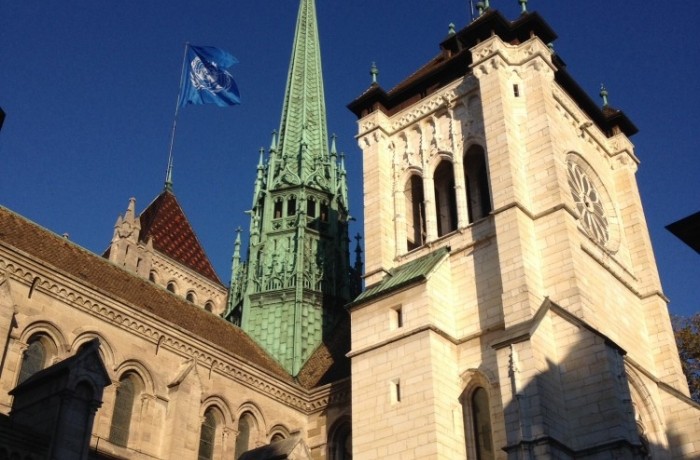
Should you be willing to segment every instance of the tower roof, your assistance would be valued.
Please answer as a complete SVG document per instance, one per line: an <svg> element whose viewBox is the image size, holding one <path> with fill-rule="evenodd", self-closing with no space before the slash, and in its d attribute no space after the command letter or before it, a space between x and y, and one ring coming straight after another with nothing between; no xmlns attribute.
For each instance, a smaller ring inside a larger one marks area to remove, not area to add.
<svg viewBox="0 0 700 460"><path fill-rule="evenodd" d="M167 187L140 215L141 230L139 236L139 241L146 241L151 237L154 249L211 280L217 283L222 284L175 196Z"/></svg>
<svg viewBox="0 0 700 460"><path fill-rule="evenodd" d="M380 110L389 115L393 115L421 99L470 72L472 61L471 48L493 35L497 35L505 42L515 44L523 42L536 35L543 43L552 43L558 36L537 12L522 13L515 21L508 21L498 10L490 9L461 30L449 35L440 45L440 52L430 61L387 92L376 83L372 83L364 93L348 104L348 107L359 119L376 110ZM570 75L563 60L555 54L552 60L556 68L555 80L578 104L601 130L610 135L618 129L630 136L636 133L637 129L622 111L611 109L602 110L586 93Z"/></svg>
<svg viewBox="0 0 700 460"><path fill-rule="evenodd" d="M294 156L299 154L302 144L306 145L309 152L328 156L328 141L320 49L315 4L314 0L302 0L300 4L292 53L288 75L280 127L279 146L283 154Z"/></svg>

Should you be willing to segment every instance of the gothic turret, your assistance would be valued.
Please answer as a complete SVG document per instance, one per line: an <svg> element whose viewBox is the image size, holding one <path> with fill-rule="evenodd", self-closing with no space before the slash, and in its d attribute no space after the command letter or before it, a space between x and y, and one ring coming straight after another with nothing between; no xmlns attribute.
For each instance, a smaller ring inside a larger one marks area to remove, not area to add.
<svg viewBox="0 0 700 460"><path fill-rule="evenodd" d="M237 251L233 261L231 287L227 318L240 326L286 368L292 375L296 375L310 355L334 329L345 312L343 307L358 290L348 256L348 216L346 173L342 160L339 164L334 138L329 149L315 4L313 0L301 0L279 132L275 132L265 161L263 151L257 167L250 221L250 237L247 263L241 262Z"/></svg>

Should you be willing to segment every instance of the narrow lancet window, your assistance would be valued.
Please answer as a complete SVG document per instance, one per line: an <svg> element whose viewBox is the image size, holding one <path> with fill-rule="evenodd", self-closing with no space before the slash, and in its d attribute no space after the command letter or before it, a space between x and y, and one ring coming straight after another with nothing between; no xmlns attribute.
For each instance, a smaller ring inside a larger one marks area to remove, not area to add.
<svg viewBox="0 0 700 460"><path fill-rule="evenodd" d="M307 201L307 216L311 218L315 218L316 216L316 201L312 198L308 198Z"/></svg>
<svg viewBox="0 0 700 460"><path fill-rule="evenodd" d="M113 444L126 447L128 442L132 417L136 396L138 389L138 383L134 374L125 374L120 380L116 392L114 407L110 429L109 439Z"/></svg>
<svg viewBox="0 0 700 460"><path fill-rule="evenodd" d="M273 207L274 214L273 218L277 219L282 217L283 203L282 201L278 199L274 203L274 209Z"/></svg>
<svg viewBox="0 0 700 460"><path fill-rule="evenodd" d="M255 423L253 416L249 413L245 413L239 418L238 431L235 447L235 458L237 458L244 453L249 450L251 438Z"/></svg>
<svg viewBox="0 0 700 460"><path fill-rule="evenodd" d="M477 460L493 460L495 457L492 438L492 430L488 394L484 388L479 387L472 393L471 400L471 410L473 429L474 448Z"/></svg>
<svg viewBox="0 0 700 460"><path fill-rule="evenodd" d="M217 427L217 419L214 408L209 408L205 413L203 422L200 431L200 437L198 455L198 460L212 460L214 457Z"/></svg>
<svg viewBox="0 0 700 460"><path fill-rule="evenodd" d="M425 221L424 202L424 198L422 178L417 175L412 175L407 182L404 191L405 198L406 220L407 248L410 251L423 245L426 232Z"/></svg>
<svg viewBox="0 0 700 460"><path fill-rule="evenodd" d="M468 214L470 223L480 219L488 215L491 211L491 199L488 179L486 159L484 150L479 146L471 146L465 155L464 160L464 172L466 185Z"/></svg>
<svg viewBox="0 0 700 460"><path fill-rule="evenodd" d="M438 236L442 236L457 229L457 212L453 166L449 161L442 161L436 169L434 174L435 198Z"/></svg>

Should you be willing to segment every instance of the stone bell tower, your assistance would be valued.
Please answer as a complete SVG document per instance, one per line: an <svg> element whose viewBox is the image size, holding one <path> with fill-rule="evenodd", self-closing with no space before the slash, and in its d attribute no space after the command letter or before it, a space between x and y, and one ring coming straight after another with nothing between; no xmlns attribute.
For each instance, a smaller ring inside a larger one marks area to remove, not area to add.
<svg viewBox="0 0 700 460"><path fill-rule="evenodd" d="M538 14L525 11L513 22L489 8L462 30L451 30L441 44L438 55L388 92L375 83L348 107L359 117L358 139L363 152L365 198L366 290L351 304L352 342L353 453L362 458L482 459L507 458L695 458L700 452L700 417L682 374L635 178L639 160L629 139L637 129L621 111L593 102L567 72L562 60L547 46L558 37Z"/></svg>

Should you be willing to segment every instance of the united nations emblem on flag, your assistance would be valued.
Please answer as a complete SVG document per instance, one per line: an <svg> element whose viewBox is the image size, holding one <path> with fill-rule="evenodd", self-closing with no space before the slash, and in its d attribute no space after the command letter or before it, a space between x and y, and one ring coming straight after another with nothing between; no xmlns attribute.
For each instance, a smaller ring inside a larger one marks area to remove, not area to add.
<svg viewBox="0 0 700 460"><path fill-rule="evenodd" d="M223 70L219 70L215 65L207 66L199 57L195 57L190 64L191 68L190 77L192 85L198 90L204 90L216 93L230 89L233 82L232 76L227 72Z"/></svg>
<svg viewBox="0 0 700 460"><path fill-rule="evenodd" d="M236 84L231 74L225 70L238 62L230 53L215 47L198 47L188 45L186 56L187 67L186 68L187 76L183 76L184 82L178 103L180 107L190 104L202 104L213 103L219 106L235 105L240 103L240 95Z"/></svg>

